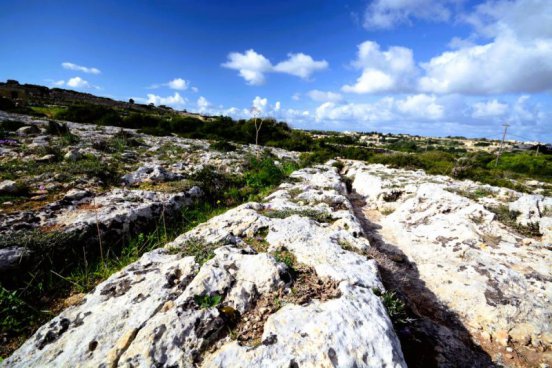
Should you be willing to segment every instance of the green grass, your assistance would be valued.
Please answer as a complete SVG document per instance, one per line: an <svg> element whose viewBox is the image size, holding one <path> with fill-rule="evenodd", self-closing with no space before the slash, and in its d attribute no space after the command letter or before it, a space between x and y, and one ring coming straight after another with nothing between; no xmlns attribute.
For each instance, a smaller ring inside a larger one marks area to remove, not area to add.
<svg viewBox="0 0 552 368"><path fill-rule="evenodd" d="M65 107L53 106L35 106L31 107L32 110L49 118L55 118L61 114L63 112L67 110Z"/></svg>
<svg viewBox="0 0 552 368"><path fill-rule="evenodd" d="M279 250L281 251L276 251L273 255L276 261L282 263L284 263L288 268L293 270L295 266L296 262L295 256L290 252L286 250Z"/></svg>
<svg viewBox="0 0 552 368"><path fill-rule="evenodd" d="M398 297L394 291L382 291L378 288L374 288L373 293L380 298L393 324L396 326L407 324L410 320L407 315L405 303Z"/></svg>
<svg viewBox="0 0 552 368"><path fill-rule="evenodd" d="M265 216L271 218L276 218L283 219L294 215L298 215L303 217L307 217L321 223L329 223L333 222L331 215L325 212L320 211L311 209L306 209L302 210L268 210L262 213Z"/></svg>
<svg viewBox="0 0 552 368"><path fill-rule="evenodd" d="M187 240L184 244L178 247L169 248L169 252L172 254L181 254L184 256L193 256L196 262L201 266L209 260L214 257L214 250L222 244L209 244L205 242L198 238L192 238Z"/></svg>
<svg viewBox="0 0 552 368"><path fill-rule="evenodd" d="M528 237L539 237L543 235L540 231L538 223L529 223L526 225L522 225L517 222L517 218L520 213L516 211L510 211L508 205L502 205L494 207L488 207L487 209L494 213L498 221L509 227L521 235Z"/></svg>
<svg viewBox="0 0 552 368"><path fill-rule="evenodd" d="M213 294L215 295L198 295L194 296L194 300L198 306L202 309L206 309L218 306L223 300L223 296L222 296L218 294Z"/></svg>

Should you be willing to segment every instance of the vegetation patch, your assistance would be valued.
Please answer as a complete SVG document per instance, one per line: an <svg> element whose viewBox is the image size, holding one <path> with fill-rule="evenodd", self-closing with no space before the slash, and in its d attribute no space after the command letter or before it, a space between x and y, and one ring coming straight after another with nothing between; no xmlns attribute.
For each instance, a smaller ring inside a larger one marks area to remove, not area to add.
<svg viewBox="0 0 552 368"><path fill-rule="evenodd" d="M387 202L395 202L401 197L404 192L399 190L393 190L390 192L384 193L383 198L384 201Z"/></svg>
<svg viewBox="0 0 552 368"><path fill-rule="evenodd" d="M499 206L491 207L487 207L487 209L495 214L498 221L509 227L515 231L519 234L526 237L538 237L543 236L539 228L539 224L537 223L530 222L526 225L518 224L517 219L520 213L516 211L510 211L508 206L504 205Z"/></svg>
<svg viewBox="0 0 552 368"><path fill-rule="evenodd" d="M328 213L312 209L305 209L293 210L265 210L262 214L267 217L272 218L276 218L283 219L295 215L297 215L310 218L320 223L331 223L335 220Z"/></svg>
<svg viewBox="0 0 552 368"><path fill-rule="evenodd" d="M211 295L198 295L194 296L194 300L198 306L202 309L206 309L214 307L220 305L223 300L223 296L218 294L215 294Z"/></svg>
<svg viewBox="0 0 552 368"><path fill-rule="evenodd" d="M408 316L406 308L406 304L397 296L396 292L392 291L382 291L377 288L373 288L373 293L380 298L392 322L395 327L401 326L409 323L411 320Z"/></svg>
<svg viewBox="0 0 552 368"><path fill-rule="evenodd" d="M266 237L268 233L268 228L262 228L252 237L248 237L241 239L258 253L266 253L270 245L266 240Z"/></svg>
<svg viewBox="0 0 552 368"><path fill-rule="evenodd" d="M318 277L313 269L304 265L296 265L296 273L291 286L287 291L281 289L274 292L262 295L256 302L255 306L242 315L234 325L230 326L229 334L232 339L237 340L240 345L255 347L261 344L272 344L271 337L264 341L261 340L265 324L268 318L286 304L306 305L314 299L324 302L341 296L337 282L332 280L322 280Z"/></svg>

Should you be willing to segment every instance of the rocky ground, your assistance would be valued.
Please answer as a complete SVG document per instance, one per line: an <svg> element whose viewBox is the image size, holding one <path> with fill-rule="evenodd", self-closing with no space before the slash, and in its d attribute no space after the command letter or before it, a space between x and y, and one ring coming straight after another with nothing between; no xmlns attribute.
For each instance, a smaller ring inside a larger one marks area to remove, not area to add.
<svg viewBox="0 0 552 368"><path fill-rule="evenodd" d="M438 176L352 161L331 161L325 164L299 170L262 201L242 204L186 232L109 277L42 327L0 366L10 367L107 366L302 367L433 367L546 367L552 364L552 198ZM151 221L186 206L211 188L196 188L190 178L205 166L233 173L240 171L247 154L256 153L255 146L241 146L230 152L219 152L211 142L170 137L155 137L116 128L67 123L67 128L40 120L1 113L0 119L20 120L26 124L0 146L3 168L0 192L3 202L0 217L0 230L6 240L19 230L81 234L83 243L100 230L107 240L146 226ZM12 272L33 259L32 249L16 245L0 248L0 271ZM296 160L298 154L272 149L275 160ZM109 176L97 175L107 169Z"/></svg>
<svg viewBox="0 0 552 368"><path fill-rule="evenodd" d="M217 146L212 142L171 137L155 137L129 129L36 119L28 116L0 112L0 121L16 121L22 126L13 131L8 138L0 141L0 233L5 235L15 232L37 230L43 232L60 232L78 235L83 239L92 237L100 231L103 237L112 239L126 233L146 227L163 215L167 216L200 196L202 191L189 179L206 167L221 173L238 174L242 171L248 155L257 154L261 149L255 146L229 146L233 151L225 153L212 148ZM33 250L16 244L12 241L0 246L0 274L16 269L32 261ZM270 147L269 152L279 160L297 160L298 154Z"/></svg>
<svg viewBox="0 0 552 368"><path fill-rule="evenodd" d="M416 172L391 169L381 165L367 165L357 162L348 162L344 174L351 180L356 203L359 207L356 214L362 221L374 248L372 254L379 259L386 284L398 290L416 314L417 322L410 326L411 332L426 336L431 335L435 345L434 353L439 365L446 366L454 357L455 351L464 353L473 342L495 363L507 366L544 366L552 361L552 311L550 307L552 296L552 251L550 222L552 214L552 198L518 193L511 190L483 185L468 181L454 181L447 177L429 176L420 171Z"/></svg>
<svg viewBox="0 0 552 368"><path fill-rule="evenodd" d="M245 363L254 366L406 366L392 323L376 291L384 290L374 261L361 254L370 246L346 196L347 190L336 170L331 165L297 171L292 176L294 183L285 184L262 203L247 203L211 220L174 240L163 249L146 254L141 259L102 283L77 306L68 309L42 328L5 362L5 366L57 366L61 365L122 366L241 366ZM297 283L302 280L324 287L306 289Z"/></svg>

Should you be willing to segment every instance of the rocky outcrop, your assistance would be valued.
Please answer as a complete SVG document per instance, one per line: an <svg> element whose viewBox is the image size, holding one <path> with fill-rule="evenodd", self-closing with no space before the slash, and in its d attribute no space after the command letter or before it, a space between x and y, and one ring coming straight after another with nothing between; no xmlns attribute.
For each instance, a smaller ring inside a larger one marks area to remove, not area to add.
<svg viewBox="0 0 552 368"><path fill-rule="evenodd" d="M104 242L110 239L115 240L144 228L155 222L162 216L169 216L182 207L191 204L193 200L201 195L199 188L194 187L187 192L183 193L161 193L149 191L114 189L108 192L95 196L90 191L74 189L70 191L60 200L50 204L37 211L25 211L14 214L0 214L0 230L5 236L1 243L6 249L0 250L0 274L9 270L13 274L13 270L21 267L23 270L34 258L44 256L35 249L26 249L20 245L18 239L37 230L43 233L63 234L64 243L58 245L60 249L56 250L48 250L57 253L63 253L64 247L73 246L78 243L79 249L83 246L89 246L98 242L98 234Z"/></svg>
<svg viewBox="0 0 552 368"><path fill-rule="evenodd" d="M123 182L129 185L136 185L143 182L161 182L182 179L182 176L168 171L160 165L147 165L141 167L135 171L131 173L127 174L122 177Z"/></svg>
<svg viewBox="0 0 552 368"><path fill-rule="evenodd" d="M329 165L296 171L292 176L294 183L284 184L262 203L248 203L212 219L179 237L162 249L145 254L140 260L110 277L87 296L82 304L68 309L45 325L3 364L10 367L37 366L192 366L219 367L254 366L266 367L313 366L406 367L401 349L389 318L376 289L383 290L375 262L361 253L370 247L346 197L346 189L335 169ZM240 334L242 324L259 326L259 334L245 343ZM311 279L312 287L306 290L298 281L301 273Z"/></svg>
<svg viewBox="0 0 552 368"><path fill-rule="evenodd" d="M435 317L441 305L456 316L461 324L490 355L498 363L517 366L548 364L552 361L550 350L552 346L552 313L550 306L552 299L552 254L548 245L539 238L527 238L508 226L497 221L497 216L480 203L507 204L504 198L519 199L509 204L511 210L519 211L518 221L541 220L539 209L550 200L539 196L527 196L516 193L505 197L502 189L427 175L423 173L391 169L381 165L367 165L357 162L349 162L346 171L352 182L352 188L366 199L364 212L369 221L376 223L375 234L383 239L382 246L386 251L402 254L417 271L420 282L434 300L434 306L417 305L418 309L431 308ZM414 305L421 295L411 295ZM489 198L474 200L479 195ZM463 193L473 198L466 198Z"/></svg>
<svg viewBox="0 0 552 368"><path fill-rule="evenodd" d="M516 221L523 226L537 226L543 237L542 241L552 245L552 198L539 195L524 195L515 201L509 204L509 211L517 215Z"/></svg>

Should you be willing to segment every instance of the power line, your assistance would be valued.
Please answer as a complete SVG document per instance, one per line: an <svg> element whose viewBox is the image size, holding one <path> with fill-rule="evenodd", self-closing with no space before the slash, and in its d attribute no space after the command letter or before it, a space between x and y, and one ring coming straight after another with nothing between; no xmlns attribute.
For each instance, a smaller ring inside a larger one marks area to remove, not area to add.
<svg viewBox="0 0 552 368"><path fill-rule="evenodd" d="M495 167L499 166L498 165L499 159L502 152L503 147L507 131L507 128L511 125L507 123L504 123L503 126L504 128L501 142L498 153L497 154L497 158L495 163Z"/></svg>

